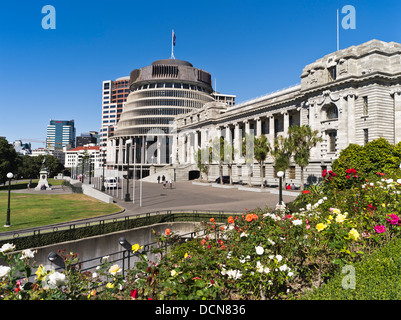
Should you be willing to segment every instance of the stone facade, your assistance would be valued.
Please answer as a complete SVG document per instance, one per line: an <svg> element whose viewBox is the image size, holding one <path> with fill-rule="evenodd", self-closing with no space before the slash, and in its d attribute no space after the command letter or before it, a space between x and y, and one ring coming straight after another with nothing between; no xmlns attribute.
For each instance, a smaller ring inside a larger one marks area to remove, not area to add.
<svg viewBox="0 0 401 320"><path fill-rule="evenodd" d="M176 127L173 144L173 164L178 168L191 164L196 166L195 153L198 148L206 148L212 140L221 135L233 143L238 151L244 133L253 131L256 136L266 135L271 144L277 135L286 135L290 125L309 125L314 130L319 130L323 139L312 151L310 164L305 171L305 179L307 183L317 182L320 178L322 169L330 169L332 162L339 156L339 152L352 143L363 145L369 141L382 137L393 143L401 142L401 44L376 40L372 40L363 44L351 47L329 54L305 67L301 73L301 84L233 106L218 102L208 102L202 108L176 117L174 127ZM243 158L237 151L235 155L232 171L233 182L240 181L248 182L248 169ZM273 159L269 158L266 162L264 176L267 184L276 185L277 181L273 166ZM294 163L286 173L286 182L299 186L300 170ZM260 184L260 168L255 162L251 170L252 183ZM217 164L213 164L209 173L209 180L213 180L219 176ZM228 175L226 165L223 174Z"/></svg>

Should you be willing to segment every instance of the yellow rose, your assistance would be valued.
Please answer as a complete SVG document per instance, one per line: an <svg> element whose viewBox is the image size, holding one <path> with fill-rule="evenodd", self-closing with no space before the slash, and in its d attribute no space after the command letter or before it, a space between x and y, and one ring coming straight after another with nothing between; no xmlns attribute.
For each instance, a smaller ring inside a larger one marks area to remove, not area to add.
<svg viewBox="0 0 401 320"><path fill-rule="evenodd" d="M138 251L138 250L143 249L143 246L139 246L139 244L134 244L132 247L133 254L134 253Z"/></svg>
<svg viewBox="0 0 401 320"><path fill-rule="evenodd" d="M331 211L336 214L340 214L341 212L339 209L335 208L334 207Z"/></svg>
<svg viewBox="0 0 401 320"><path fill-rule="evenodd" d="M353 228L353 229L350 230L348 234L349 238L355 240L355 241L359 239L360 236L357 230Z"/></svg>
<svg viewBox="0 0 401 320"><path fill-rule="evenodd" d="M331 220L333 219L333 216L331 215L329 215L328 219Z"/></svg>
<svg viewBox="0 0 401 320"><path fill-rule="evenodd" d="M335 221L338 223L341 223L345 221L346 216L343 214L338 214L336 217Z"/></svg>
<svg viewBox="0 0 401 320"><path fill-rule="evenodd" d="M116 275L119 271L120 273L121 269L119 265L117 264L113 265L112 265L109 270L109 273L113 275Z"/></svg>
<svg viewBox="0 0 401 320"><path fill-rule="evenodd" d="M38 281L42 281L46 275L47 273L45 267L43 265L39 265L37 271L34 273L37 275L37 279Z"/></svg>
<svg viewBox="0 0 401 320"><path fill-rule="evenodd" d="M322 223L320 223L316 225L316 228L319 232L323 230L328 226Z"/></svg>
<svg viewBox="0 0 401 320"><path fill-rule="evenodd" d="M112 289L113 287L114 289L114 284L110 283L107 283L106 288Z"/></svg>

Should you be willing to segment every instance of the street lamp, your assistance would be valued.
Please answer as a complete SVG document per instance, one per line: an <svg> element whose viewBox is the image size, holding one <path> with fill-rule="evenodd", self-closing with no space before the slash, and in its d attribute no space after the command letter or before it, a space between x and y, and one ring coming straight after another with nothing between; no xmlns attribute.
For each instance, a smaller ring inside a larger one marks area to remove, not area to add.
<svg viewBox="0 0 401 320"><path fill-rule="evenodd" d="M125 200L126 202L131 201L130 197L129 188L129 156L130 150L129 145L132 144L132 139L130 139L126 141L126 148L127 166L127 187L126 191Z"/></svg>
<svg viewBox="0 0 401 320"><path fill-rule="evenodd" d="M5 223L4 227L9 227L11 226L10 221L10 203L11 185L11 180L13 177L13 173L9 172L8 174L7 172L7 177L9 180L8 197L8 206L7 210L6 225Z"/></svg>
<svg viewBox="0 0 401 320"><path fill-rule="evenodd" d="M104 184L105 180L104 178L105 172L105 161L106 163L105 154L105 150L103 150L103 154L102 165L103 169L102 176L102 182L101 191L104 192L105 192L105 188Z"/></svg>
<svg viewBox="0 0 401 320"><path fill-rule="evenodd" d="M284 209L285 207L285 205L283 201L282 192L282 179L284 175L284 173L283 171L279 171L278 170L277 175L279 178L279 201L276 207L276 208L280 209Z"/></svg>

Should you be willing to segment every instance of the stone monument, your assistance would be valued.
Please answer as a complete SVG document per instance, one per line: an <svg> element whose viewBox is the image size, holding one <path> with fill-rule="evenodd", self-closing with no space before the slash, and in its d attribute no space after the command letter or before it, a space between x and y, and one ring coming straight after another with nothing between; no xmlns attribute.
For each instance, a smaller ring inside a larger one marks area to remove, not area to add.
<svg viewBox="0 0 401 320"><path fill-rule="evenodd" d="M48 171L46 165L46 158L44 158L42 165L42 167L40 173L40 178L38 184L35 188L35 190L52 190L48 182Z"/></svg>

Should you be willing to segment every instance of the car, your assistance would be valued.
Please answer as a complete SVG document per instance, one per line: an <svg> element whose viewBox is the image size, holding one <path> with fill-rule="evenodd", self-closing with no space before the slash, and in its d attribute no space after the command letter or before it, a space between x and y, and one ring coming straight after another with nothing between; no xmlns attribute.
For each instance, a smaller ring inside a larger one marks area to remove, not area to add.
<svg viewBox="0 0 401 320"><path fill-rule="evenodd" d="M117 182L115 178L105 178L104 183L105 188L109 189L112 188L117 188Z"/></svg>
<svg viewBox="0 0 401 320"><path fill-rule="evenodd" d="M228 176L224 176L222 177L223 179L223 184L230 183L230 177ZM215 181L216 183L220 183L220 177L218 177Z"/></svg>

